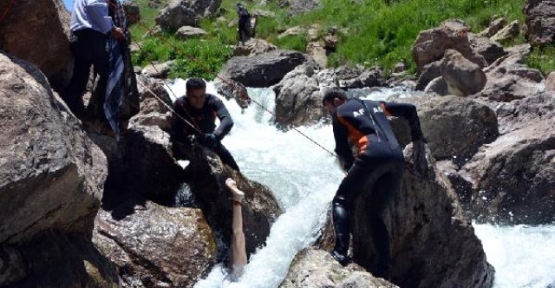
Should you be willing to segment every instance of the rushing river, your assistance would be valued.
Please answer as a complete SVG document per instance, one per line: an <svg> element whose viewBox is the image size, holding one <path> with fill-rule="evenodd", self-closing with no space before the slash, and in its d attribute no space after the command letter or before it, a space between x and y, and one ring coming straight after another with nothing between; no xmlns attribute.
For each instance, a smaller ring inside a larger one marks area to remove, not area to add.
<svg viewBox="0 0 555 288"><path fill-rule="evenodd" d="M334 165L334 159L330 154L307 139L296 131L281 132L272 125L272 115L254 103L244 111L233 101L223 101L232 115L235 125L229 135L223 140L223 144L231 151L242 171L248 178L264 184L272 190L284 212L273 225L265 247L261 247L250 259L243 276L236 282L229 282L221 265L217 265L206 278L197 283L196 288L229 287L262 288L277 288L287 274L290 262L298 251L310 245L315 239L318 231L325 221L325 213L343 176L342 172ZM494 288L526 287L535 288L555 288L555 226L528 227L524 226L500 227L489 225L475 225L477 235L482 241L489 261L496 269ZM297 129L330 151L334 149L332 126L323 124ZM271 89L249 89L249 94L254 100L272 111L275 105L275 95ZM405 97L410 95L398 89L358 91L374 99L384 99L388 97ZM185 81L178 79L171 86L174 95L184 95ZM208 83L208 93L217 94L212 83Z"/></svg>

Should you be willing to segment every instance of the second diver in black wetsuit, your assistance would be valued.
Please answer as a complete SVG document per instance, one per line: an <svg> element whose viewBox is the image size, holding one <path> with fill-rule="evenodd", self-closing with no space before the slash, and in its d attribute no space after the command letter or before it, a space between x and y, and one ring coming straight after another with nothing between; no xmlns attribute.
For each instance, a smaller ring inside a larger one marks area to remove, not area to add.
<svg viewBox="0 0 555 288"><path fill-rule="evenodd" d="M349 210L353 208L354 199L368 188L372 200L369 204L371 235L377 248L378 258L378 264L372 273L378 277L389 278L390 244L388 231L383 218L383 212L390 202L394 193L399 190L404 170L405 160L401 149L386 116L398 116L406 118L409 122L413 142L421 142L418 147L423 147L424 140L415 106L411 104L380 102L353 98L349 99L345 92L340 90L333 90L326 93L323 100L323 104L332 117L332 123L336 146L336 152L343 170L347 172L337 191L332 203L335 238L335 247L331 252L332 256L345 266L349 261L347 256L350 238L350 225ZM358 149L358 156L354 157L349 144L355 145Z"/></svg>
<svg viewBox="0 0 555 288"><path fill-rule="evenodd" d="M174 104L174 112L188 121L186 122L174 115L174 132L172 136L173 141L184 143L188 141L188 135L195 134L200 144L213 150L220 158L222 162L235 170L239 171L239 167L230 152L221 144L221 140L225 137L234 125L233 121L228 111L221 100L214 95L206 93L206 84L204 80L199 78L190 78L186 84L186 95L177 99ZM215 121L217 116L221 123L216 127ZM191 124L195 126L191 128Z"/></svg>

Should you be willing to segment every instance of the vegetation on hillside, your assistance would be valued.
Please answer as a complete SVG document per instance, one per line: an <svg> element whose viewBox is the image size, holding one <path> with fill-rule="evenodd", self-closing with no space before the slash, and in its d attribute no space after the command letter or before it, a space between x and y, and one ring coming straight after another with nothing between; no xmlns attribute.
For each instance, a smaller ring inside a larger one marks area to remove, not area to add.
<svg viewBox="0 0 555 288"><path fill-rule="evenodd" d="M336 27L341 31L339 45L336 52L329 55L329 64L333 66L362 64L368 66L380 65L388 70L398 62L404 62L412 72L416 70L411 54L411 48L419 32L437 26L446 19L458 18L463 20L471 27L473 32L479 32L487 26L494 16L504 16L508 21L517 20L523 24L524 18L522 11L525 0L392 0L389 5L382 0L322 0L322 8L297 16L288 16L286 10L278 8L274 0L263 6L248 2L247 7L251 12L257 9L271 11L277 14L275 18L260 17L257 29L257 37L262 38L282 48L304 51L307 43L307 35L297 35L278 38L277 36L288 28L299 26L307 28L314 24L319 25L319 35L324 35L329 28ZM235 9L236 0L223 0L221 13L212 19L205 19L200 25L208 34L201 39L184 41L176 39L171 32L165 32L158 36L149 36L142 38L144 34L156 24L154 20L159 10L147 7L149 0L135 0L140 6L143 19L142 23L131 28L134 38L142 44L142 50L134 55L136 65L143 66L153 61L178 60L170 76L184 77L194 75L212 79L231 55L232 46L236 43L236 25L231 22L237 19ZM554 71L555 47L547 47L541 50L537 49L529 56L529 65L540 69L544 72ZM507 45L521 43L525 40L521 37L512 43L503 43Z"/></svg>

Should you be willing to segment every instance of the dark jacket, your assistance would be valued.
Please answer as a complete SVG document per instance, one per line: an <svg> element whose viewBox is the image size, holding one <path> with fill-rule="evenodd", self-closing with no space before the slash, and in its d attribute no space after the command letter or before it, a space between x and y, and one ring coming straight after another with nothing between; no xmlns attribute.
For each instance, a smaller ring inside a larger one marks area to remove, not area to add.
<svg viewBox="0 0 555 288"><path fill-rule="evenodd" d="M386 116L395 116L402 117L408 120L411 130L411 136L413 141L423 139L418 116L414 105L405 103L393 103L380 101L362 100L355 98L351 98L343 104L337 107L332 114L332 120L336 146L335 151L344 164L344 168L348 170L355 160L350 148L350 144L355 145L358 149L359 155L365 152L369 145L370 141L388 142L392 148L398 147L398 142L392 130L389 122Z"/></svg>
<svg viewBox="0 0 555 288"><path fill-rule="evenodd" d="M234 125L233 121L228 111L221 100L216 96L207 93L204 106L200 109L196 109L188 103L186 96L183 96L177 99L174 104L174 111L193 125L203 133L214 133L220 141L225 137ZM185 141L188 135L196 134L200 133L184 121L175 115L174 116L174 131L173 136L176 141ZM215 123L216 117L221 121L217 128Z"/></svg>

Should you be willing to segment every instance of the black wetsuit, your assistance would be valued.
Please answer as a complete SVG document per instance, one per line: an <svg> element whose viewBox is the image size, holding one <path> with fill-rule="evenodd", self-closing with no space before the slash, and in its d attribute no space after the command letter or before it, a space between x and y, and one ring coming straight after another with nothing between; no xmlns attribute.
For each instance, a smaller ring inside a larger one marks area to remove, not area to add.
<svg viewBox="0 0 555 288"><path fill-rule="evenodd" d="M188 102L185 95L177 99L174 104L174 110L177 114L185 119L190 123L194 125L203 133L214 133L218 139L218 144L211 148L219 156L223 163L238 171L239 167L230 152L219 142L226 136L233 126L233 121L229 113L221 100L215 96L207 93L205 103L201 109L197 109L191 106ZM188 141L187 136L194 134L198 134L199 132L177 116L174 121L174 130L173 137L174 141L178 141L184 143ZM221 121L217 129L215 123L216 117Z"/></svg>
<svg viewBox="0 0 555 288"><path fill-rule="evenodd" d="M389 235L383 219L383 211L389 204L393 194L399 189L404 170L404 157L386 116L398 116L406 118L410 123L412 140L423 139L415 106L411 104L379 102L352 98L336 108L332 114L333 128L336 144L335 151L340 159L344 168L348 173L341 183L333 200L333 217L336 241L334 252L346 258L349 246L350 227L349 210L352 209L355 198L369 188L372 200L369 204L370 221L371 233L378 252L378 266L374 272L376 276L384 276L388 273L390 256L389 247ZM350 143L358 147L358 154L355 158L350 147Z"/></svg>

